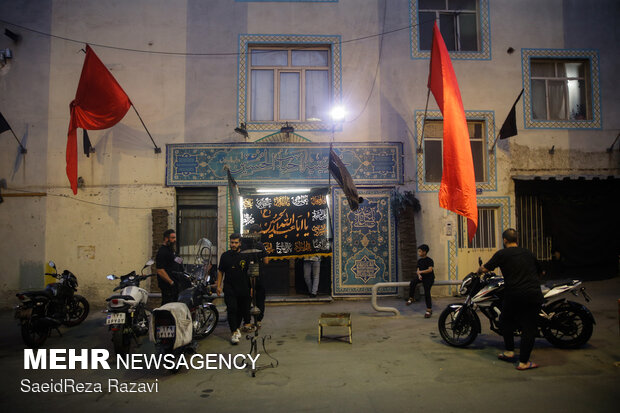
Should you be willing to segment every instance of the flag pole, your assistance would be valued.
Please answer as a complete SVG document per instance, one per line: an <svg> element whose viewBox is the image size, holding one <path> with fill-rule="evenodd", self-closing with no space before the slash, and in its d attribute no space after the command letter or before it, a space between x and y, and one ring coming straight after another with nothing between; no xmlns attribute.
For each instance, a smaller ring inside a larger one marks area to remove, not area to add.
<svg viewBox="0 0 620 413"><path fill-rule="evenodd" d="M422 145L424 138L424 134L425 124L427 113L428 106L430 94L430 88L427 88L427 96L425 109L423 121L422 126L422 130L421 134L420 143L417 149L417 153L423 153Z"/></svg>
<svg viewBox="0 0 620 413"><path fill-rule="evenodd" d="M497 137L496 137L494 142L492 146L489 150L489 153L492 153L500 136L500 132L498 132Z"/></svg>
<svg viewBox="0 0 620 413"><path fill-rule="evenodd" d="M19 140L14 132L10 126L9 125L9 129L17 142L19 144L20 148L20 152L21 154L25 154L27 153L27 149L25 148Z"/></svg>
<svg viewBox="0 0 620 413"><path fill-rule="evenodd" d="M133 104L133 102L131 105L138 117L146 131L152 142L154 146L154 152L157 154L161 153L161 148L157 146L152 137L149 131L146 126L137 110Z"/></svg>

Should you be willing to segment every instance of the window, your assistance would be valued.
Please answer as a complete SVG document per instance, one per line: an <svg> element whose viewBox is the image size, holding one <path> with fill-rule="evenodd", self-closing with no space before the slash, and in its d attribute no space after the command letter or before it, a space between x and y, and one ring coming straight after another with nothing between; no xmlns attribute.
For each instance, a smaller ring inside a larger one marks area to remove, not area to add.
<svg viewBox="0 0 620 413"><path fill-rule="evenodd" d="M326 121L330 106L330 53L328 47L300 48L296 46L284 48L262 47L250 47L250 121L301 122L315 122Z"/></svg>
<svg viewBox="0 0 620 413"><path fill-rule="evenodd" d="M459 216L458 223L458 245L463 247L480 249L493 249L497 248L497 235L496 220L497 208L484 208L478 207L478 226L474 238L468 242L466 218Z"/></svg>
<svg viewBox="0 0 620 413"><path fill-rule="evenodd" d="M424 129L424 139L423 148L425 171L425 181L428 183L437 183L441 182L442 173L443 167L442 163L443 159L443 120L427 120ZM486 181L485 164L485 141L484 134L485 126L484 121L474 120L468 120L467 122L470 138L476 182L482 182Z"/></svg>
<svg viewBox="0 0 620 413"><path fill-rule="evenodd" d="M491 59L490 37L489 0L410 0L411 40L411 46L412 58L429 58L432 44L433 24L437 22L447 48L450 52L452 59Z"/></svg>
<svg viewBox="0 0 620 413"><path fill-rule="evenodd" d="M448 51L479 51L477 15L477 4L476 0L419 0L419 15L420 49L425 50L430 50L432 45L432 31L435 20L437 22Z"/></svg>
<svg viewBox="0 0 620 413"><path fill-rule="evenodd" d="M602 124L601 113L599 74L599 61L598 52L593 50L539 49L522 49L522 62L524 93L524 107L525 127L529 128L600 129Z"/></svg>
<svg viewBox="0 0 620 413"><path fill-rule="evenodd" d="M588 61L582 60L572 60L560 61L545 59L532 59L530 65L531 87L532 117L536 120L587 120L592 118L591 106L587 99L589 95L587 88L589 84Z"/></svg>

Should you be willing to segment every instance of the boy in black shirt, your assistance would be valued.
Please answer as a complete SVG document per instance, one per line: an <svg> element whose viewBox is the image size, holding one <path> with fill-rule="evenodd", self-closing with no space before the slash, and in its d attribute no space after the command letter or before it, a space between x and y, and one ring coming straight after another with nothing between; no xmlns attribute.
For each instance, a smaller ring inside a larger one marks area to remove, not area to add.
<svg viewBox="0 0 620 413"><path fill-rule="evenodd" d="M410 305L414 300L414 294L415 288L419 282L422 282L424 290L425 298L427 308L424 318L430 318L432 313L432 309L431 288L434 283L435 278L433 269L434 263L432 259L427 256L429 249L428 245L423 244L418 247L418 258L416 275L410 283L409 298L405 304Z"/></svg>

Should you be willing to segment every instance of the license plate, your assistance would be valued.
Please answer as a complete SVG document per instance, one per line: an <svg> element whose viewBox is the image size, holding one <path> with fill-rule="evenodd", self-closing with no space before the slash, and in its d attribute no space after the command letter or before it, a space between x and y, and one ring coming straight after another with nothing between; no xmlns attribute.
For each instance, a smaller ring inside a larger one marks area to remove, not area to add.
<svg viewBox="0 0 620 413"><path fill-rule="evenodd" d="M123 324L125 323L126 315L125 313L111 313L106 316L106 325L119 324Z"/></svg>
<svg viewBox="0 0 620 413"><path fill-rule="evenodd" d="M175 331L176 327L172 325L173 326L158 326L156 329L157 338L171 338L175 336Z"/></svg>

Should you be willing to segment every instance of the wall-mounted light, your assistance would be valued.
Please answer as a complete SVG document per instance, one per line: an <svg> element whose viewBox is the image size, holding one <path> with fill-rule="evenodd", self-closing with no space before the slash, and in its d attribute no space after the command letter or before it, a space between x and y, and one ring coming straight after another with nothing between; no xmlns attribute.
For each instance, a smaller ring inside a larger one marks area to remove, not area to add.
<svg viewBox="0 0 620 413"><path fill-rule="evenodd" d="M249 136L246 128L246 124L245 123L241 123L240 126L235 128L234 131L239 134L243 136L244 136L247 140Z"/></svg>
<svg viewBox="0 0 620 413"><path fill-rule="evenodd" d="M287 133L287 134L295 132L294 131L294 127L290 126L288 122L287 122L285 126L282 126L281 130L280 128L280 133Z"/></svg>
<svg viewBox="0 0 620 413"><path fill-rule="evenodd" d="M2 67L6 65L7 61L13 57L12 51L8 48L5 49L1 50L0 51L0 67Z"/></svg>
<svg viewBox="0 0 620 413"><path fill-rule="evenodd" d="M342 122L344 119L346 115L346 109L342 106L334 106L330 112L330 114L332 121L337 122Z"/></svg>

